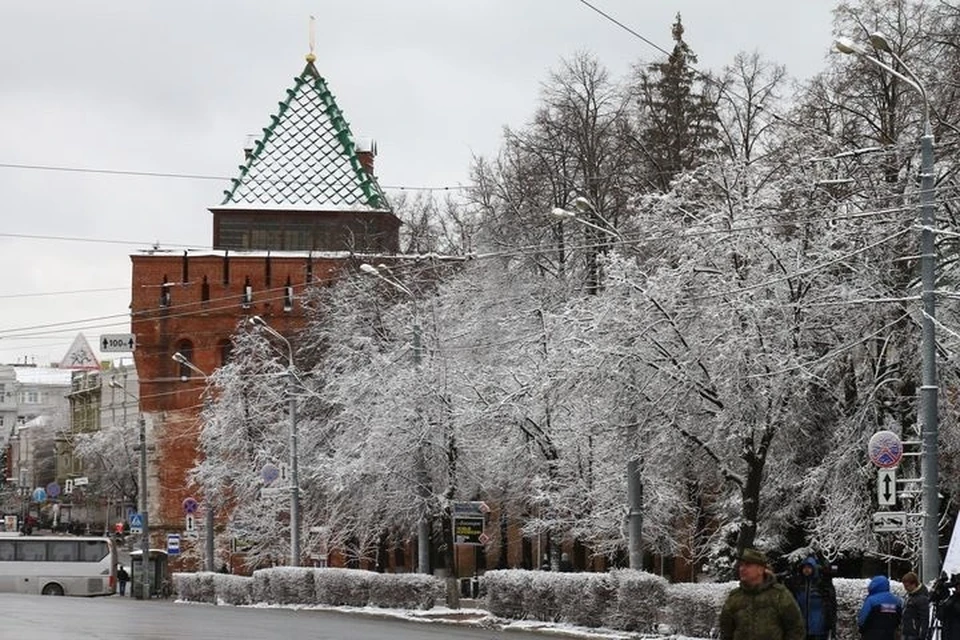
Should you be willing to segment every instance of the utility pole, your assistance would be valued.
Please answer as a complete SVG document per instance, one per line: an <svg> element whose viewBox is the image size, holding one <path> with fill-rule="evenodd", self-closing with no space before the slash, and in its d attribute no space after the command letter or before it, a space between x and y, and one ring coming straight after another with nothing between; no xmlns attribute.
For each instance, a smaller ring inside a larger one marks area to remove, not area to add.
<svg viewBox="0 0 960 640"><path fill-rule="evenodd" d="M141 555L141 591L138 599L150 599L150 579L149 575L150 559L150 534L148 513L149 507L147 489L147 450L145 420L142 411L138 417L139 427L140 480L140 512L142 520Z"/></svg>
<svg viewBox="0 0 960 640"><path fill-rule="evenodd" d="M292 345L289 340L273 328L260 316L252 316L247 320L251 324L260 327L273 337L286 345L288 352L288 364L287 369L290 428L289 438L291 483L290 512L290 566L300 566L300 493L298 463L298 428L296 408L296 380Z"/></svg>

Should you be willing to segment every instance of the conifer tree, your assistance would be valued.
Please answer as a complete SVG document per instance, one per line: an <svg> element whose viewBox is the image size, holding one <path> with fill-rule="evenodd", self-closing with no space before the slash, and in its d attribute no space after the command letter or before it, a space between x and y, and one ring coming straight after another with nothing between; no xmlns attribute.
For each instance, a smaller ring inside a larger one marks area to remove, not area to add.
<svg viewBox="0 0 960 640"><path fill-rule="evenodd" d="M638 93L640 154L648 168L650 185L654 190L667 191L673 178L679 174L696 166L704 150L717 140L717 117L714 103L709 96L702 79L704 75L694 69L698 58L683 38L684 29L678 13L672 28L674 47L666 61L651 64L639 74Z"/></svg>

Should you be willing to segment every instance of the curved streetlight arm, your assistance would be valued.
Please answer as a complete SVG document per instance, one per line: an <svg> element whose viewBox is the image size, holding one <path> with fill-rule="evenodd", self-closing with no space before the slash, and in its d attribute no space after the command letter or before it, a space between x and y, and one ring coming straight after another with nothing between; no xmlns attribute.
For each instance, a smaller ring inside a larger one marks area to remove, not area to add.
<svg viewBox="0 0 960 640"><path fill-rule="evenodd" d="M620 239L620 235L615 226L601 214L597 208L590 200L583 196L578 196L571 202L577 210L591 213L604 223L609 231L604 230L608 233L611 233Z"/></svg>
<svg viewBox="0 0 960 640"><path fill-rule="evenodd" d="M288 339L278 332L271 326L259 315L249 317L248 322L252 325L260 327L274 338L283 342L287 346L288 352L288 363L290 368L292 369L294 365L293 351L292 346Z"/></svg>
<svg viewBox="0 0 960 640"><path fill-rule="evenodd" d="M610 228L602 227L591 222L580 216L575 212L558 207L554 207L550 212L550 216L563 220L571 219L582 225L601 232L618 240L623 241L622 235L615 229L611 226ZM601 221L604 218L600 217Z"/></svg>
<svg viewBox="0 0 960 640"><path fill-rule="evenodd" d="M176 352L170 357L175 361L201 376L206 380L209 380L209 376L202 370L194 364L180 352Z"/></svg>
<svg viewBox="0 0 960 640"><path fill-rule="evenodd" d="M890 53L903 67L907 74L902 73L875 57L870 55L863 47L845 38L838 38L835 42L835 48L840 52L846 54L855 54L888 72L906 83L920 93L924 106L924 133L928 134L930 130L929 104L925 88L917 77L889 47L877 47Z"/></svg>
<svg viewBox="0 0 960 640"><path fill-rule="evenodd" d="M416 304L416 297L410 289L394 278L386 276L383 272L384 267L379 268L367 263L363 263L358 267L362 272L376 277L382 280L411 298Z"/></svg>

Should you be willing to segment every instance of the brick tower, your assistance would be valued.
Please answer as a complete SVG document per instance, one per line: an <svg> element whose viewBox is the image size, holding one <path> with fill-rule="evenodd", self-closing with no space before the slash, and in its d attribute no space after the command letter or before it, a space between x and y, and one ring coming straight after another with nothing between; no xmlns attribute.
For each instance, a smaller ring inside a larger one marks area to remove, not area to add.
<svg viewBox="0 0 960 640"><path fill-rule="evenodd" d="M191 496L203 504L203 495L186 480L197 459L201 394L205 386L204 378L171 357L179 351L200 370L210 373L229 357L231 338L240 323L257 314L279 332L288 335L303 323L304 315L298 300L307 286L331 282L355 258L397 253L400 222L390 208L373 174L374 143L356 141L310 53L305 66L260 135L248 138L244 162L220 204L209 209L213 216L212 250L173 252L156 248L132 255L131 325L137 341L135 361L140 381L140 407L145 420L149 450L147 487L153 546L159 546L165 533L184 530L184 501Z"/></svg>

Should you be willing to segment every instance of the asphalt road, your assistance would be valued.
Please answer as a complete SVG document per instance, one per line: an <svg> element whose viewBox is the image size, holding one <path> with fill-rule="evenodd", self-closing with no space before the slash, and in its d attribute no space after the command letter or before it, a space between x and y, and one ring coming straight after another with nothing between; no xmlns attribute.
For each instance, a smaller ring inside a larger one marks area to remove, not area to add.
<svg viewBox="0 0 960 640"><path fill-rule="evenodd" d="M434 622L418 622L341 612L180 604L169 601L141 601L122 597L78 598L0 594L0 638L32 640L288 640L475 640L544 638L540 634L529 632L487 630Z"/></svg>

